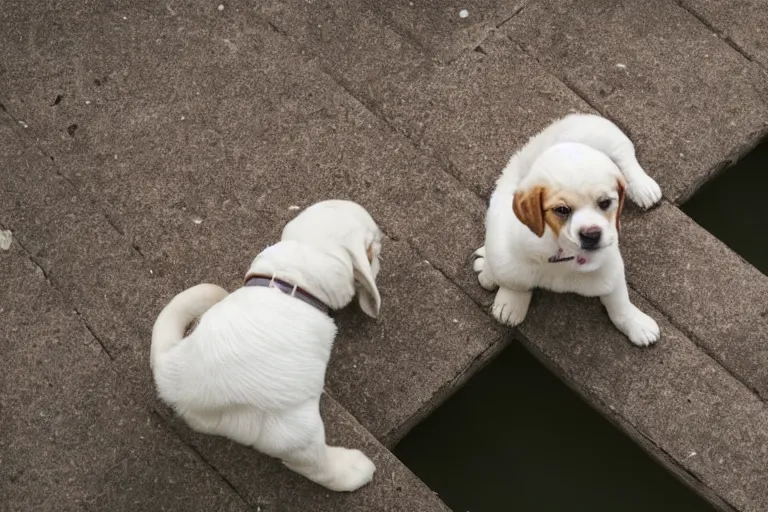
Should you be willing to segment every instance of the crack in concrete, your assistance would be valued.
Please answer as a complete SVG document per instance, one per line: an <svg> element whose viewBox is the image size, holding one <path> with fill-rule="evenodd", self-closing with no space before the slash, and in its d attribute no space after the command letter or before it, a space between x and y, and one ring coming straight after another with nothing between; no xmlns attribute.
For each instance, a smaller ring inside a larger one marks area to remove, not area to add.
<svg viewBox="0 0 768 512"><path fill-rule="evenodd" d="M528 6L528 1L523 1L519 6L511 15L504 19L494 27L497 29L499 29L504 25L511 21L511 20L522 12L524 8Z"/></svg>
<svg viewBox="0 0 768 512"><path fill-rule="evenodd" d="M217 476L243 503L247 507L252 508L250 503L244 495L240 493L234 484L211 462L202 454L194 444L186 440L185 436L178 432L164 416L153 407L150 412L165 430L175 437L187 448L191 451L200 462Z"/></svg>
<svg viewBox="0 0 768 512"><path fill-rule="evenodd" d="M110 360L110 361L114 362L115 358L112 354L108 348L107 344L98 336L94 330L89 324L85 316L81 313L77 307L73 307L73 309L80 319L85 327L96 341L98 342L102 349Z"/></svg>
<svg viewBox="0 0 768 512"><path fill-rule="evenodd" d="M78 317L85 328L99 345L111 362L115 360L104 341L98 336L77 307L71 305L72 301L66 298L59 288L54 284L45 268L36 259L20 240L14 235L14 241L22 250L29 260L41 273L46 283L60 296L61 300L71 307Z"/></svg>
<svg viewBox="0 0 768 512"><path fill-rule="evenodd" d="M93 206L95 211L101 215L106 221L121 237L128 238L125 233L113 219L102 208L98 207L95 201L88 196L84 197L79 191L75 183L69 177L59 170L58 165L54 158L54 156L50 154L36 141L25 141L23 131L19 132L18 127L14 131L16 137L25 145L30 144L33 149L37 151L48 160L50 160L50 164L52 171L72 188L74 194L83 198L89 204ZM7 108L3 103L0 103L1 110L7 114L14 122L14 125L18 126L20 121ZM139 252L142 258L145 256Z"/></svg>
<svg viewBox="0 0 768 512"><path fill-rule="evenodd" d="M689 14L710 31L714 33L736 52L750 62L763 69L768 69L761 65L759 61L744 48L728 36L722 31L718 29L701 15L691 8L682 0L677 0L677 5Z"/></svg>

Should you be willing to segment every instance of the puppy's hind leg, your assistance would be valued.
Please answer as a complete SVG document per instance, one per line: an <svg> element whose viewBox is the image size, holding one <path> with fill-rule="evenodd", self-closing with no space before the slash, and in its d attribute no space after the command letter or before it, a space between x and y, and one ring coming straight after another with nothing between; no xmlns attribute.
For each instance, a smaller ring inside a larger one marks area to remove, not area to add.
<svg viewBox="0 0 768 512"><path fill-rule="evenodd" d="M627 135L615 124L606 118L590 114L572 114L561 120L563 132L561 136L564 140L583 143L596 149L607 155L619 168L627 182L627 192L631 200L643 208L649 208L661 200L662 194L660 187L645 171L638 162L634 145Z"/></svg>
<svg viewBox="0 0 768 512"><path fill-rule="evenodd" d="M478 280L481 286L487 290L491 291L495 290L498 286L492 272L486 263L485 256L486 255L485 246L482 246L473 253L474 260L473 263L473 269L478 275Z"/></svg>
<svg viewBox="0 0 768 512"><path fill-rule="evenodd" d="M627 192L630 199L639 206L643 208L649 208L660 201L662 197L662 192L657 182L647 174L634 157L634 150L631 159L635 163L619 168L627 181Z"/></svg>
<svg viewBox="0 0 768 512"><path fill-rule="evenodd" d="M354 491L368 483L372 480L375 469L373 462L359 450L328 446L326 442L323 422L319 410L319 400L314 400L303 405L295 410L274 417L265 425L265 429L256 448L268 454L281 459L288 468L333 491Z"/></svg>

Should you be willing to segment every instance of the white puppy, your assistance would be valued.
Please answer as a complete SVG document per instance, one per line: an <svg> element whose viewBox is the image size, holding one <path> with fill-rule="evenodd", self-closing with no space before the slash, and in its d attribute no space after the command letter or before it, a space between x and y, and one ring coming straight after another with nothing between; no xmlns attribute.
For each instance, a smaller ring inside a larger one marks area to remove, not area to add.
<svg viewBox="0 0 768 512"><path fill-rule="evenodd" d="M158 316L152 333L151 364L160 397L199 432L221 435L282 460L290 469L334 491L352 491L370 482L376 467L361 451L327 445L319 407L328 362L337 329L328 313L349 304L357 293L362 311L376 318L381 304L375 281L379 268L381 237L379 228L364 208L352 201L324 201L311 206L285 226L280 242L264 250L254 259L246 275L246 285L230 294L218 286L203 283L176 295ZM185 337L187 326L200 316L198 324L192 333Z"/></svg>
<svg viewBox="0 0 768 512"><path fill-rule="evenodd" d="M657 323L630 302L625 277L623 260L618 247L619 220L625 193L641 207L649 207L661 200L661 191L656 182L646 174L636 159L633 143L609 120L594 115L574 114L557 121L529 140L527 144L511 158L498 181L487 212L485 245L476 251L474 267L481 285L490 291L498 287L492 312L500 322L513 326L522 322L527 313L533 289L538 287L560 292L573 292L586 296L599 296L614 324L636 345L646 346L658 340L660 332Z"/></svg>

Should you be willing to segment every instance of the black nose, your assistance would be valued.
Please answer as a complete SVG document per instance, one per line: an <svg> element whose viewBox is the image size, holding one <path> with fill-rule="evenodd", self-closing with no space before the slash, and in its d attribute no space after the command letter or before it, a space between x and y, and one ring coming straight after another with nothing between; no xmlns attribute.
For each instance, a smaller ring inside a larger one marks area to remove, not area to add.
<svg viewBox="0 0 768 512"><path fill-rule="evenodd" d="M582 248L586 250L592 250L596 249L599 244L602 234L602 230L595 226L593 227L585 228L579 232L579 236L581 243Z"/></svg>

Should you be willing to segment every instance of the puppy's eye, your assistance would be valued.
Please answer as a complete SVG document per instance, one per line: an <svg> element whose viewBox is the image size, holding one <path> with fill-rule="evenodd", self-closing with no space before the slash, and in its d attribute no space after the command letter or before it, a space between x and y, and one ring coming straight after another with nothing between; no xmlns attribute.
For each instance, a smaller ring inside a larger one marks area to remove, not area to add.
<svg viewBox="0 0 768 512"><path fill-rule="evenodd" d="M607 210L612 204L612 199L608 198L606 198L598 201L598 206L603 210Z"/></svg>
<svg viewBox="0 0 768 512"><path fill-rule="evenodd" d="M571 212L571 210L568 206L560 205L562 206L558 206L553 209L556 214L564 218L569 216Z"/></svg>

